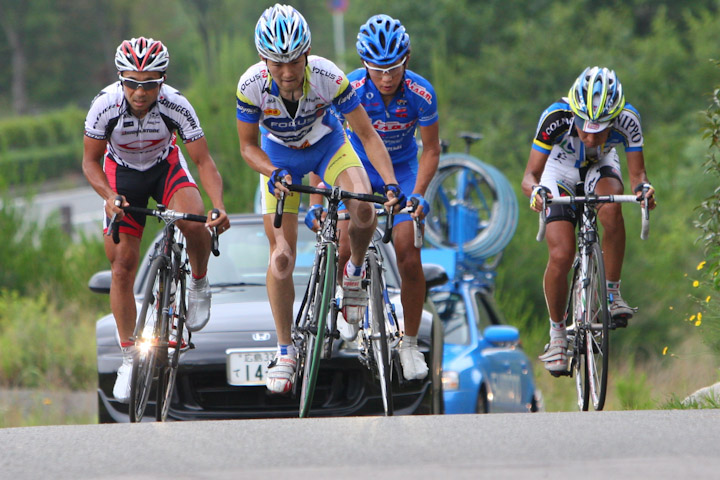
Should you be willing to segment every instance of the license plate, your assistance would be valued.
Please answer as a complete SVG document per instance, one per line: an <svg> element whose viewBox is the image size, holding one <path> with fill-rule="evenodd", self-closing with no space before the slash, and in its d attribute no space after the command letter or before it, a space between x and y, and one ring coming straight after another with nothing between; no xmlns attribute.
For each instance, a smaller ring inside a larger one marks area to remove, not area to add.
<svg viewBox="0 0 720 480"><path fill-rule="evenodd" d="M268 368L268 364L273 358L275 354L275 350L259 349L247 348L249 349L230 349L226 350L227 358L227 378L228 384L235 386L264 386L266 383L266 379Z"/></svg>

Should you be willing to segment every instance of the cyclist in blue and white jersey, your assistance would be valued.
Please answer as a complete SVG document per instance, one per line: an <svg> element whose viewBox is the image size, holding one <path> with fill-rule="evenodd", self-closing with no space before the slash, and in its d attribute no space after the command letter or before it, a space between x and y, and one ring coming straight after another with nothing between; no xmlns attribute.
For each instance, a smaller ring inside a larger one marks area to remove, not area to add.
<svg viewBox="0 0 720 480"><path fill-rule="evenodd" d="M278 337L278 351L268 370L267 387L273 393L286 393L290 391L296 366L296 352L291 340L294 290L292 274L296 258L297 219L286 219L278 230L273 226L277 196L290 193L279 181L300 182L304 175L312 171L318 172L326 183L357 193L371 193L370 183L360 161L349 142L338 119L330 112L333 106L343 113L362 141L373 163L383 179L389 207L406 201L395 178L388 153L343 72L328 59L309 55L311 44L310 30L303 16L291 6L277 4L264 11L256 25L255 44L261 61L249 68L240 78L237 90L237 126L242 156L249 166L261 174L261 184L264 190L262 200L265 230L270 244L270 262L267 275L267 289ZM367 304L367 296L361 287L362 275L361 266L377 222L372 205L366 202L346 201L353 219L349 227L351 254L343 278L343 306L345 317L358 322ZM299 195L287 197L284 213L298 215Z"/></svg>
<svg viewBox="0 0 720 480"><path fill-rule="evenodd" d="M599 67L586 68L572 86L567 97L552 104L541 115L522 183L523 192L530 197L530 208L539 212L541 201L538 193L542 188L548 192L548 197L570 195L576 195L576 184L583 180L585 192L601 195L622 194L624 187L617 147L624 147L632 191L640 195L644 185L649 187L649 208L655 208L654 193L645 170L641 121L637 110L625 100L622 87L614 71ZM549 256L544 278L545 295L550 318L550 341L547 351L540 357L549 371L567 371L567 345L564 313L568 287L567 277L575 255L575 227L577 220L574 208L570 206L550 205L546 234ZM620 279L625 250L625 228L620 204L603 204L598 210L598 216L604 232L602 241L608 293L611 300L610 313L616 326L623 328L636 309L629 307L620 294Z"/></svg>
<svg viewBox="0 0 720 480"><path fill-rule="evenodd" d="M125 402L129 399L134 342L130 340L136 323L136 308L133 287L140 257L140 244L146 218L141 215L127 214L113 203L117 195L121 197L123 206L147 207L150 197L172 209L202 215L204 206L198 187L176 142L179 134L191 158L197 166L201 181L214 207L220 210L221 216L205 226L196 222L178 222L178 227L187 239L187 250L193 277L188 287L188 314L186 322L188 330L196 331L204 327L210 316L211 291L206 274L211 245L210 235L206 227L217 227L220 234L230 226L222 198L223 186L221 177L211 156L199 121L191 104L180 92L164 83L169 62L169 54L165 45L150 38L139 37L123 41L117 49L115 59L119 80L103 89L93 100L86 119L82 167L88 182L105 201L105 232L112 215L118 215L121 242L116 245L110 237L105 236L105 250L112 268L111 307L117 326L123 354L123 363L119 369L113 392L117 400Z"/></svg>
<svg viewBox="0 0 720 480"><path fill-rule="evenodd" d="M364 66L350 73L348 77L371 121L391 156L394 171L403 192L412 192L411 198L418 198L420 207L412 216L422 220L429 212L429 206L423 196L438 167L440 151L437 98L430 82L408 68L410 56L410 38L400 21L387 15L375 15L359 28L356 47ZM428 372L424 357L416 346L426 288L419 248L414 247L412 217L406 213L395 216L393 238L401 279L401 298L404 316L404 334L399 350L404 376L408 380L425 378ZM382 192L383 180L371 163L357 134L350 128L348 132L351 143L363 162L375 192ZM344 234L340 242L340 259L346 258L349 254ZM315 203L307 214L306 223L310 226L316 210L323 207ZM423 150L418 162L418 149L415 135L419 127ZM341 233L348 229L340 228Z"/></svg>

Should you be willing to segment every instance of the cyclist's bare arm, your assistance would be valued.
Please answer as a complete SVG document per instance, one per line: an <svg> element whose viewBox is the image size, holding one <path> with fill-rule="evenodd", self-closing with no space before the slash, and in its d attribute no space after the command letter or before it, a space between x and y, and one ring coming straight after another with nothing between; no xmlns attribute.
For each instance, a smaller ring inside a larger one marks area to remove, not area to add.
<svg viewBox="0 0 720 480"><path fill-rule="evenodd" d="M413 192L406 192L406 194L411 193L416 193L424 196L427 188L430 182L436 173L438 168L440 155L439 122L433 124L428 126L420 126L419 129L423 145L423 149L419 159L417 176ZM419 206L416 212L412 214L414 218L416 217L423 219L427 213L423 211L422 206Z"/></svg>
<svg viewBox="0 0 720 480"><path fill-rule="evenodd" d="M276 168L272 163L268 155L263 151L258 142L259 136L259 125L256 123L250 123L237 120L237 127L240 146L240 151L243 158L252 169L270 178ZM287 194L291 193L279 182L275 184L275 194L278 198L281 192ZM290 176L286 176L286 182L291 183Z"/></svg>
<svg viewBox="0 0 720 480"><path fill-rule="evenodd" d="M105 210L108 217L116 215L118 219L122 218L124 213L121 209L115 206L114 200L117 195L112 189L108 181L102 166L104 156L108 141L95 139L85 136L84 137L83 155L82 166L83 172L88 181L93 188L105 201Z"/></svg>
<svg viewBox="0 0 720 480"><path fill-rule="evenodd" d="M216 219L210 220L210 212L208 212L209 221L207 227L217 227L219 232L223 232L231 226L227 216L223 200L223 182L215 163L210 154L205 136L199 139L185 144L188 153L193 161L197 166L202 185L210 199L214 209L216 209L220 212Z"/></svg>
<svg viewBox="0 0 720 480"><path fill-rule="evenodd" d="M626 157L628 166L628 170L630 178L630 185L633 192L639 197L643 192L635 190L640 186L645 184L650 185L645 169L644 156L642 151L635 151L631 152L626 152ZM648 208L651 210L655 208L656 204L654 197L655 189L650 187L646 195L648 202Z"/></svg>
<svg viewBox="0 0 720 480"><path fill-rule="evenodd" d="M538 186L549 155L534 149L531 149L528 161L522 182L522 188L523 192L527 197L531 197L536 186ZM534 211L539 212L541 208L541 199L537 194L534 202L531 201L531 207ZM552 198L552 195L548 194L548 198Z"/></svg>

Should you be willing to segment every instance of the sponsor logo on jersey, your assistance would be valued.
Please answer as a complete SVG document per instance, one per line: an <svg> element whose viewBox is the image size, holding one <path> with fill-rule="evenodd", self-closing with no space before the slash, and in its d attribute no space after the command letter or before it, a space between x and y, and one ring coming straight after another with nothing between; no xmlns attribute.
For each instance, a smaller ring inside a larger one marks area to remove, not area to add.
<svg viewBox="0 0 720 480"><path fill-rule="evenodd" d="M262 112L266 115L269 116L277 116L281 115L281 111L278 109L266 109Z"/></svg>
<svg viewBox="0 0 720 480"><path fill-rule="evenodd" d="M409 79L408 78L405 82L408 89L422 98L429 104L432 104L433 97L428 90L421 85L416 82L414 82Z"/></svg>
<svg viewBox="0 0 720 480"><path fill-rule="evenodd" d="M132 142L125 144L118 144L118 147L128 150L148 150L165 141L165 139L158 139L154 140L136 140Z"/></svg>
<svg viewBox="0 0 720 480"><path fill-rule="evenodd" d="M240 93L244 93L245 89L247 88L255 82L263 78L267 78L267 72L263 70L263 71L254 75L243 82L240 87Z"/></svg>
<svg viewBox="0 0 720 480"><path fill-rule="evenodd" d="M366 78L364 76L362 79L356 80L351 82L351 86L356 89L357 89L363 86L366 82ZM370 93L369 91L368 95L372 95L371 91ZM368 97L371 98L373 97Z"/></svg>
<svg viewBox="0 0 720 480"><path fill-rule="evenodd" d="M143 129L139 130L124 130L120 131L121 135L127 135L132 134L136 135L140 133L160 133L160 129Z"/></svg>
<svg viewBox="0 0 720 480"><path fill-rule="evenodd" d="M344 78L329 71L313 66L311 69L311 72L331 79L337 81L334 83L340 84Z"/></svg>
<svg viewBox="0 0 720 480"><path fill-rule="evenodd" d="M544 124L545 128L542 133L544 133L543 138L548 140L552 138L554 133L559 129L563 129L571 124L571 117L567 116L562 116L558 118L545 125Z"/></svg>
<svg viewBox="0 0 720 480"><path fill-rule="evenodd" d="M625 130L629 139L634 143L638 143L641 141L642 137L640 125L632 115L623 113L622 112L615 124L616 128L619 127Z"/></svg>
<svg viewBox="0 0 720 480"><path fill-rule="evenodd" d="M123 127L125 128L134 126L134 120L127 120L123 122Z"/></svg>
<svg viewBox="0 0 720 480"><path fill-rule="evenodd" d="M398 105L407 105L407 103L408 103L406 99L398 99L397 102Z"/></svg>
<svg viewBox="0 0 720 480"><path fill-rule="evenodd" d="M198 124L196 120L189 109L185 107L172 102L166 99L162 99L157 102L169 109L177 112L184 116L188 123L191 129L198 128Z"/></svg>
<svg viewBox="0 0 720 480"><path fill-rule="evenodd" d="M411 129L414 126L415 122L404 123L400 122L384 122L381 120L376 120L373 124L373 126L377 131L382 132L387 132L405 130Z"/></svg>

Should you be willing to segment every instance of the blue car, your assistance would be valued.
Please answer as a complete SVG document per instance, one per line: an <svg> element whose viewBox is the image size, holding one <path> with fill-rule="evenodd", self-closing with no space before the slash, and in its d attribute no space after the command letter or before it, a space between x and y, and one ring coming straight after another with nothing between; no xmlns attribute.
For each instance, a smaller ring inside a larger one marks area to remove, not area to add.
<svg viewBox="0 0 720 480"><path fill-rule="evenodd" d="M520 346L518 328L505 324L504 318L494 301L491 282L486 279L471 276L466 272L461 279L454 279L441 286L433 288L429 293L444 327L443 384L444 410L445 414L462 413L535 412L543 409L541 393L536 388L531 361ZM455 277L455 252L450 250L424 249L422 262L442 265L451 279Z"/></svg>

